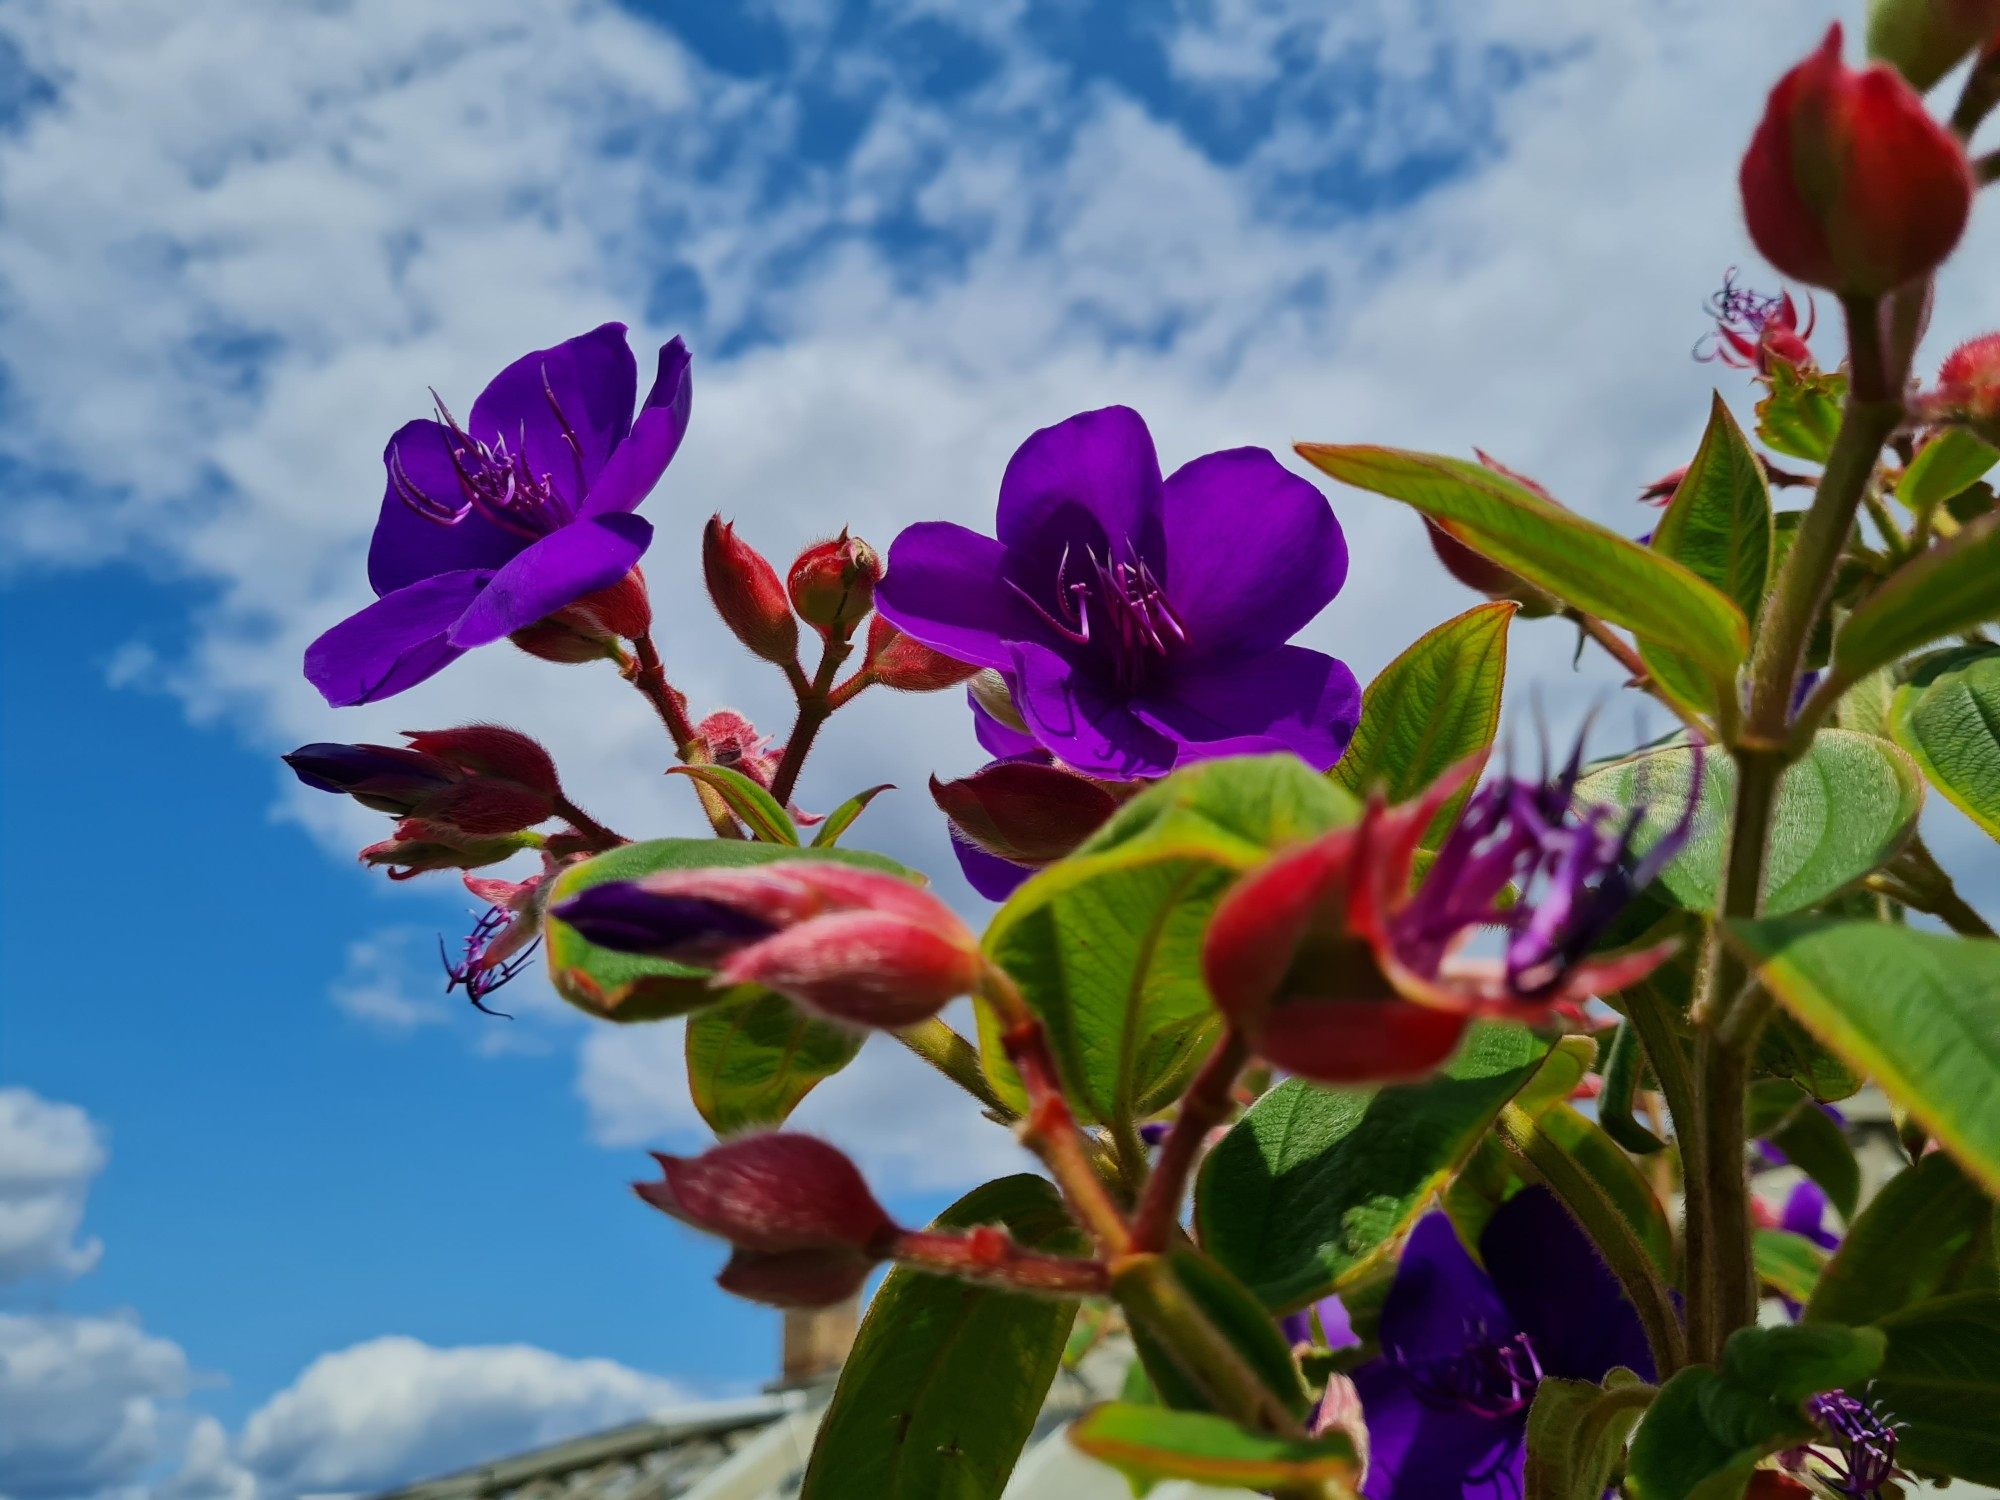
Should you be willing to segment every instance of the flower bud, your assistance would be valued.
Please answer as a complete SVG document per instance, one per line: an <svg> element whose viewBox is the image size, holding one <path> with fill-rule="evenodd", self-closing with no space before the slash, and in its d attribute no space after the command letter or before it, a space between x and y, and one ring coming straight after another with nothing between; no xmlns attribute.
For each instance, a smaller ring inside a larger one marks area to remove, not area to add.
<svg viewBox="0 0 2000 1500"><path fill-rule="evenodd" d="M449 767L417 750L366 744L313 743L281 757L303 783L318 790L349 795L368 808L405 818L457 780Z"/></svg>
<svg viewBox="0 0 2000 1500"><path fill-rule="evenodd" d="M1937 391L1923 399L1924 414L1933 421L1958 421L1971 427L1988 442L2000 446L2000 331L1975 338L1953 350L1940 367Z"/></svg>
<svg viewBox="0 0 2000 1500"><path fill-rule="evenodd" d="M441 730L403 731L413 750L446 763L470 775L511 781L552 799L561 793L557 770L547 750L529 736L501 725L475 724Z"/></svg>
<svg viewBox="0 0 2000 1500"><path fill-rule="evenodd" d="M748 983L761 984L834 1019L869 1027L900 1028L935 1015L946 1003L976 986L982 967L977 942L947 907L919 887L888 874L829 861L800 859L755 866L668 872L633 882L605 882L580 892L551 913L599 946L717 968L713 983L722 987Z"/></svg>
<svg viewBox="0 0 2000 1500"><path fill-rule="evenodd" d="M536 836L524 832L485 837L471 835L455 826L407 818L398 824L392 838L362 849L358 857L366 865L385 867L391 879L401 881L428 870L477 868L501 862L521 850L536 846Z"/></svg>
<svg viewBox="0 0 2000 1500"><path fill-rule="evenodd" d="M938 691L969 679L979 668L955 660L919 642L877 615L870 621L864 666L880 684L896 690L915 692Z"/></svg>
<svg viewBox="0 0 2000 1500"><path fill-rule="evenodd" d="M1554 613L1557 603L1545 592L1457 539L1426 516L1425 526L1433 550L1439 561L1455 579L1492 600L1518 602L1524 616L1539 617Z"/></svg>
<svg viewBox="0 0 2000 1500"><path fill-rule="evenodd" d="M498 726L476 725L447 730L407 732L413 744L408 750L370 745L309 744L284 758L305 783L322 790L348 793L369 807L460 834L478 836L517 832L551 818L559 791L555 768L546 751L529 737Z"/></svg>
<svg viewBox="0 0 2000 1500"><path fill-rule="evenodd" d="M797 615L826 633L846 634L872 611L875 587L884 573L880 558L868 544L843 532L838 538L806 548L793 563L786 586Z"/></svg>
<svg viewBox="0 0 2000 1500"><path fill-rule="evenodd" d="M1968 217L1975 183L1958 139L1930 117L1917 93L1893 69L1880 64L1852 71L1841 60L1842 29L1835 23L1819 49L1778 81L1741 165L1739 180L1749 233L1766 260L1790 278L1852 296L1877 297L1937 267L1957 244Z"/></svg>
<svg viewBox="0 0 2000 1500"><path fill-rule="evenodd" d="M995 761L970 776L951 781L930 780L932 797L965 840L986 852L1018 864L1036 866L1063 858L1113 815L1118 803L1104 788L1070 771L1029 761Z"/></svg>
<svg viewBox="0 0 2000 1500"><path fill-rule="evenodd" d="M540 659L569 664L620 658L622 639L635 639L651 630L650 598L641 572L635 567L616 583L595 592L508 636L518 648Z"/></svg>
<svg viewBox="0 0 2000 1500"><path fill-rule="evenodd" d="M716 1279L718 1286L732 1294L760 1304L782 1308L812 1309L836 1306L857 1295L877 1261L845 1250L805 1250L777 1253L766 1253L738 1250L733 1253Z"/></svg>
<svg viewBox="0 0 2000 1500"><path fill-rule="evenodd" d="M1872 0L1867 37L1869 57L1892 65L1919 92L1926 92L1983 43L2000 36L2000 0Z"/></svg>
<svg viewBox="0 0 2000 1500"><path fill-rule="evenodd" d="M729 630L756 656L780 665L795 661L798 644L798 628L784 586L769 561L735 535L733 523L724 523L718 514L710 518L703 535L703 571L710 598Z"/></svg>
<svg viewBox="0 0 2000 1500"><path fill-rule="evenodd" d="M974 706L1006 728L1022 735L1030 733L1003 676L993 669L981 669L968 679L968 694Z"/></svg>

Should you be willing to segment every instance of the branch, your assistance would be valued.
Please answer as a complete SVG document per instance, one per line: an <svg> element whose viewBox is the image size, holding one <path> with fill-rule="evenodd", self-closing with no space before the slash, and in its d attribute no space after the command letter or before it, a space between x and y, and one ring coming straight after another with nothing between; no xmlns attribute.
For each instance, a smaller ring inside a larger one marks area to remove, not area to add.
<svg viewBox="0 0 2000 1500"><path fill-rule="evenodd" d="M1004 1230L985 1225L963 1234L934 1231L902 1231L894 1242L889 1255L898 1263L967 1280L992 1283L1014 1289L1062 1297L1105 1294L1110 1288L1109 1268L1101 1261L1047 1255L1023 1248Z"/></svg>
<svg viewBox="0 0 2000 1500"><path fill-rule="evenodd" d="M1229 1028L1206 1059L1184 1095L1136 1214L1133 1229L1133 1245L1139 1251L1163 1250L1173 1227L1177 1224L1188 1177L1200 1147L1210 1130L1226 1117L1232 1105L1232 1088L1249 1055L1249 1047L1239 1033Z"/></svg>
<svg viewBox="0 0 2000 1500"><path fill-rule="evenodd" d="M551 800L555 813L569 823L574 831L597 846L599 851L632 842L588 816L559 790Z"/></svg>
<svg viewBox="0 0 2000 1500"><path fill-rule="evenodd" d="M1628 672L1631 685L1653 696L1672 712L1690 731L1707 741L1715 739L1714 730L1706 721L1688 711L1663 690L1637 651L1602 620L1572 607L1562 612L1588 637L1604 650Z"/></svg>
<svg viewBox="0 0 2000 1500"><path fill-rule="evenodd" d="M771 785L771 793L781 805L789 805L797 779L818 732L835 707L831 695L833 679L853 649L849 636L828 635L824 640L821 662L814 678L804 692L799 692L796 719Z"/></svg>
<svg viewBox="0 0 2000 1500"><path fill-rule="evenodd" d="M678 758L685 764L695 764L705 751L687 714L685 697L667 681L661 659L648 631L634 641L636 658L621 664L621 670L653 706L673 740ZM741 840L742 832L720 796L713 789L697 782L694 789L717 837Z"/></svg>

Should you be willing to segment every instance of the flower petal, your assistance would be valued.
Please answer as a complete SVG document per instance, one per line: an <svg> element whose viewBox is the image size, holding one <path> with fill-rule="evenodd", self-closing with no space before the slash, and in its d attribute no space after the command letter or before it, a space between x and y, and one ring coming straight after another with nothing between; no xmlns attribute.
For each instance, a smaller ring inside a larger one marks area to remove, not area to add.
<svg viewBox="0 0 2000 1500"><path fill-rule="evenodd" d="M392 436L384 451L384 465L391 472L369 550L368 578L379 597L440 573L471 569L497 570L528 544L528 538L503 529L466 504L452 458L452 436L439 422L421 418L407 423ZM421 514L398 492L398 470L403 480L431 501L442 516L464 511L456 521L432 520Z"/></svg>
<svg viewBox="0 0 2000 1500"><path fill-rule="evenodd" d="M1227 755L1292 751L1320 771L1330 768L1344 752L1359 720L1361 692L1352 672L1339 660L1303 647L1284 646L1251 659L1179 669L1133 702L1133 710L1143 721L1179 742L1178 764Z"/></svg>
<svg viewBox="0 0 2000 1500"><path fill-rule="evenodd" d="M463 654L464 647L451 645L446 633L478 597L493 575L485 570L462 570L436 575L389 594L325 632L305 650L304 675L335 708L385 699L426 679Z"/></svg>
<svg viewBox="0 0 2000 1500"><path fill-rule="evenodd" d="M1046 761L1052 758L1031 736L1004 723L986 710L968 690L967 701L973 712L975 737L980 745L997 760L1006 760L1024 756L1035 755Z"/></svg>
<svg viewBox="0 0 2000 1500"><path fill-rule="evenodd" d="M977 847L954 833L950 840L953 852L967 881L980 896L995 902L1004 901L1035 872Z"/></svg>
<svg viewBox="0 0 2000 1500"><path fill-rule="evenodd" d="M1407 1362L1447 1358L1460 1354L1467 1343L1469 1329L1482 1329L1481 1337L1504 1343L1522 1330L1522 1325L1503 1301L1486 1272L1473 1260L1446 1214L1435 1210L1419 1220L1405 1247L1380 1317L1379 1338L1385 1353Z"/></svg>
<svg viewBox="0 0 2000 1500"><path fill-rule="evenodd" d="M1522 1494L1524 1418L1493 1418L1462 1410L1442 1411L1424 1404L1414 1395L1403 1373L1390 1360L1378 1359L1360 1366L1353 1375L1368 1433L1368 1464L1361 1493L1369 1500L1488 1500Z"/></svg>
<svg viewBox="0 0 2000 1500"><path fill-rule="evenodd" d="M453 645L463 648L491 643L621 579L645 552L652 536L652 525L635 515L615 514L582 520L561 528L531 545L493 576L485 591L450 631Z"/></svg>
<svg viewBox="0 0 2000 1500"><path fill-rule="evenodd" d="M1188 656L1196 660L1232 659L1284 645L1331 601L1345 580L1348 562L1345 540L1328 501L1315 485L1287 470L1266 449L1240 448L1206 455L1183 466L1165 481L1162 504L1165 539L1164 590L1189 636Z"/></svg>
<svg viewBox="0 0 2000 1500"><path fill-rule="evenodd" d="M1481 1253L1493 1282L1516 1322L1528 1333L1546 1375L1599 1382L1613 1365L1622 1365L1650 1381L1655 1374L1649 1349L1637 1312L1623 1294L1614 1275L1576 1223L1549 1190L1538 1185L1524 1189L1497 1209L1481 1235Z"/></svg>
<svg viewBox="0 0 2000 1500"><path fill-rule="evenodd" d="M471 435L489 444L504 442L510 451L525 449L530 469L538 477L546 474L575 507L595 483L612 453L630 429L636 390L636 365L622 323L610 322L551 348L531 352L508 366L490 382L473 406L466 426ZM577 440L573 450L564 424Z"/></svg>
<svg viewBox="0 0 2000 1500"><path fill-rule="evenodd" d="M1089 776L1118 780L1163 775L1172 769L1178 749L1175 740L1135 716L1124 700L1112 694L1049 648L1028 641L1013 644L1009 689L1035 739L1061 761Z"/></svg>
<svg viewBox="0 0 2000 1500"><path fill-rule="evenodd" d="M631 511L648 496L675 455L688 429L691 412L691 359L683 340L678 336L660 349L655 383L630 430L594 481L579 513L584 516Z"/></svg>
<svg viewBox="0 0 2000 1500"><path fill-rule="evenodd" d="M1115 406L1080 414L1030 435L1009 461L1000 487L996 534L1010 554L1010 573L1046 607L1054 606L1055 574L1066 549L1077 563L1090 550L1106 563L1126 560L1128 541L1143 558L1158 558L1161 549L1160 512L1162 481L1153 442L1142 418L1129 407Z"/></svg>
<svg viewBox="0 0 2000 1500"><path fill-rule="evenodd" d="M1007 642L1028 633L1033 626L1016 615L1023 608L1001 579L1005 555L1001 543L952 522L921 522L904 529L891 544L885 575L876 587L875 603L882 616L914 639L964 662L1003 669L1012 665Z"/></svg>

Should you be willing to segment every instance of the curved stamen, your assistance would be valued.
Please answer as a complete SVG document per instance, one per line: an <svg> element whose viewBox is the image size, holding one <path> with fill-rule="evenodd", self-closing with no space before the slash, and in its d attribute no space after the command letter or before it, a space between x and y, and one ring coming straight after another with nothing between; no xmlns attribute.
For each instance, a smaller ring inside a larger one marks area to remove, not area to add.
<svg viewBox="0 0 2000 1500"><path fill-rule="evenodd" d="M1460 1411L1484 1417L1508 1417L1528 1408L1544 1373L1529 1335L1520 1332L1503 1341L1491 1338L1481 1326L1468 1326L1468 1340L1456 1354L1420 1361L1397 1360L1417 1400L1439 1411Z"/></svg>

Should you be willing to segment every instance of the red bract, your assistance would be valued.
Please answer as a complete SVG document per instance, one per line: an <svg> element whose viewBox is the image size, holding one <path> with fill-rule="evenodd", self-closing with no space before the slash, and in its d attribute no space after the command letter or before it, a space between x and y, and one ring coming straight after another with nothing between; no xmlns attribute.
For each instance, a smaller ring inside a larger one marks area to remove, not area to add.
<svg viewBox="0 0 2000 1500"><path fill-rule="evenodd" d="M979 670L920 643L878 615L870 621L864 665L876 681L892 689L913 692L938 691L965 681Z"/></svg>
<svg viewBox="0 0 2000 1500"><path fill-rule="evenodd" d="M1118 801L1103 787L1072 772L1048 764L1021 760L993 762L970 776L950 781L930 780L933 799L966 841L992 855L1024 866L1037 867L1065 857L1113 815Z"/></svg>
<svg viewBox="0 0 2000 1500"><path fill-rule="evenodd" d="M1937 390L1924 400L1925 414L1934 420L1962 422L1975 428L1990 442L2000 443L2000 331L1970 340L1952 351L1940 367Z"/></svg>
<svg viewBox="0 0 2000 1500"><path fill-rule="evenodd" d="M772 565L763 556L735 535L733 523L724 523L718 514L708 521L703 538L703 566L705 582L713 604L729 629L752 653L765 660L782 665L795 660L798 643L798 629L785 588Z"/></svg>
<svg viewBox="0 0 2000 1500"><path fill-rule="evenodd" d="M447 729L403 732L414 750L434 757L471 774L507 779L551 798L560 793L557 770L547 750L529 736L500 725L475 724Z"/></svg>
<svg viewBox="0 0 2000 1500"><path fill-rule="evenodd" d="M1849 70L1841 60L1842 29L1835 23L1818 50L1779 80L1741 165L1740 184L1748 230L1761 253L1781 272L1798 281L1854 296L1879 296L1937 267L1957 244L1968 218L1974 183L1962 145L1933 119L1909 84L1887 65Z"/></svg>

